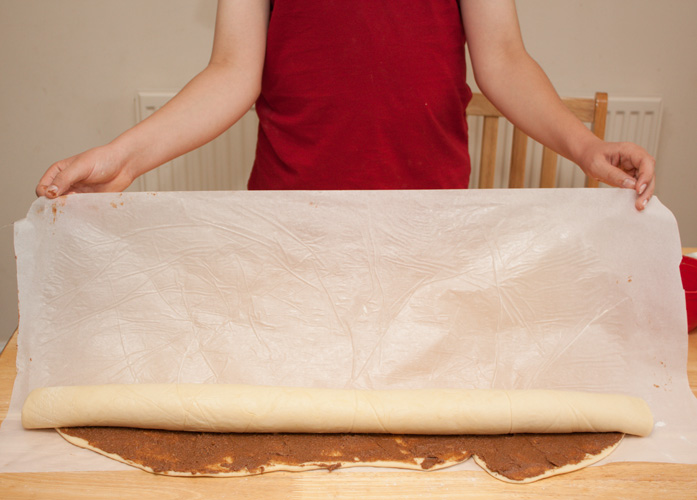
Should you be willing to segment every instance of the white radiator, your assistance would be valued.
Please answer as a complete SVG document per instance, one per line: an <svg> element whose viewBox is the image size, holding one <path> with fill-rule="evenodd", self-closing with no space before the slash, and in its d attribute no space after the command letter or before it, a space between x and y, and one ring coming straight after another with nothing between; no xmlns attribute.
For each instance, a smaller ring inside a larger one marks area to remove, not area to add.
<svg viewBox="0 0 697 500"><path fill-rule="evenodd" d="M241 120L222 135L210 143L148 173L136 180L129 190L142 191L229 190L246 190L246 184L254 159L258 122L256 114L252 108ZM606 139L610 141L630 141L639 144L656 157L661 120L662 103L659 97L609 97ZM510 161L510 143L512 135L512 125L499 126L499 152L495 187L506 187L508 180L508 165ZM173 96L174 92L139 92L136 99L136 116L139 121L151 114ZM557 187L583 187L585 179L582 171L566 159L560 158L558 164ZM528 147L527 187L539 185L539 166L541 162L542 146ZM474 165L478 164L478 151L476 145L481 143L481 118L468 118L470 129L470 151ZM478 169L474 167L470 183L474 187L478 182Z"/></svg>
<svg viewBox="0 0 697 500"><path fill-rule="evenodd" d="M655 158L658 148L658 142L661 123L662 101L660 97L617 97L609 96L605 139L609 141L628 141L641 145ZM501 188L508 186L508 179L513 128L510 123L500 124L494 187ZM570 161L560 157L557 166L557 187L583 187L585 183L585 176L581 170ZM479 146L481 139L483 121L482 117L469 117L468 122L470 129L470 153L472 157L473 170L469 185L475 188L478 184ZM528 145L525 186L530 187L539 186L542 154L542 146L531 141Z"/></svg>
<svg viewBox="0 0 697 500"><path fill-rule="evenodd" d="M128 190L135 191L183 191L200 190L204 191L221 190L241 190L246 189L247 182L254 160L257 136L258 118L253 108L232 127L220 136L206 145L180 157L138 178ZM139 92L136 98L136 115L138 122L146 118L173 97L175 92L160 91L156 92Z"/></svg>

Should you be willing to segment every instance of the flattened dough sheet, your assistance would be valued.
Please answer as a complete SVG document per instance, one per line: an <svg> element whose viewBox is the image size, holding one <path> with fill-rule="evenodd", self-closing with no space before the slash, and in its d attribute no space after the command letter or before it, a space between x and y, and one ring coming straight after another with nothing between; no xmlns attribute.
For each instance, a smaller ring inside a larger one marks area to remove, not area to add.
<svg viewBox="0 0 697 500"><path fill-rule="evenodd" d="M419 434L473 434L615 432L645 436L651 433L653 420L649 407L642 399L623 395L598 393L543 390L467 390L445 389L395 390L355 390L212 384L145 384L49 387L37 389L29 394L22 411L22 423L26 429L90 426L136 427L143 428L213 432L366 433Z"/></svg>

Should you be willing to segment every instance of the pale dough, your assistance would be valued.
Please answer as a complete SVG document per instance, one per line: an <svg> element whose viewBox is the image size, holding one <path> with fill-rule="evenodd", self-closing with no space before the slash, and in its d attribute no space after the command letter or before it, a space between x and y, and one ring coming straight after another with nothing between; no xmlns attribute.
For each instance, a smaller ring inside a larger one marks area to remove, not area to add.
<svg viewBox="0 0 697 500"><path fill-rule="evenodd" d="M653 419L648 405L641 399L624 395L596 393L538 390L458 390L454 389L392 390L377 391L210 384L125 385L47 387L32 391L25 402L22 412L22 423L26 429L86 426L106 426L213 432L389 433L396 434L498 434L521 433L618 432L642 436L651 434Z"/></svg>

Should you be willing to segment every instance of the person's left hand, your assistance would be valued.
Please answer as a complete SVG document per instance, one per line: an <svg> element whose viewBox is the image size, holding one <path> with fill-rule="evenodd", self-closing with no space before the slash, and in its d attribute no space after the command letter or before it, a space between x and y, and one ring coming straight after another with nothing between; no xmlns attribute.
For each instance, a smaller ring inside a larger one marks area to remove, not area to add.
<svg viewBox="0 0 697 500"><path fill-rule="evenodd" d="M627 142L611 142L597 141L594 145L586 149L579 165L584 172L591 177L609 185L623 188L634 189L637 194L635 205L638 210L643 210L653 194L655 186L655 159L645 150L636 144Z"/></svg>

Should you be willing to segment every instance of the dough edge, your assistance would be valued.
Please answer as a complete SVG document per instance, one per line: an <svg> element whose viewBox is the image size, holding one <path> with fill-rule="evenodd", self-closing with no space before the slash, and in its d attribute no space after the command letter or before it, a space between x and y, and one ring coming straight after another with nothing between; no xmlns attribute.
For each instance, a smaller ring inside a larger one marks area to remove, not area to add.
<svg viewBox="0 0 697 500"><path fill-rule="evenodd" d="M615 394L546 390L475 390L437 389L371 391L204 384L125 385L49 387L32 390L22 409L22 424L26 429L89 426L133 427L208 432L283 432L427 434L476 434L614 432L646 436L653 430L653 418L647 404L640 398Z"/></svg>

